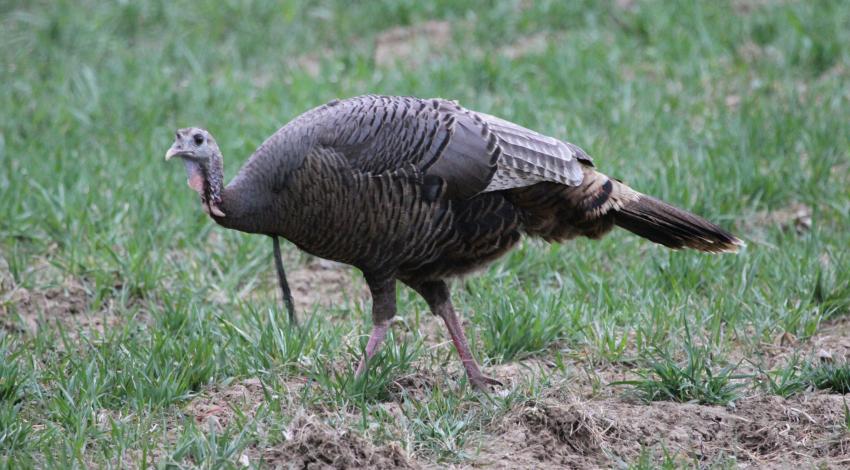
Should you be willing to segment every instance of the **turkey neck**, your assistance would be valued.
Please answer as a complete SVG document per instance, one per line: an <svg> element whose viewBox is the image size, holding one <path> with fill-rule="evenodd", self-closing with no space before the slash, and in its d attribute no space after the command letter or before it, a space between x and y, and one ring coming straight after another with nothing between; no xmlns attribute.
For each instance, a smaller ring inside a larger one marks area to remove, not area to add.
<svg viewBox="0 0 850 470"><path fill-rule="evenodd" d="M223 227L248 233L286 236L287 232L285 223L286 217L282 214L280 205L275 203L280 196L273 191L272 173L248 164L239 173L227 186L222 188L222 164L212 161L210 167L210 173L207 180L210 188L210 196L220 195L219 207L224 214L222 218L211 213L211 218L217 223Z"/></svg>
<svg viewBox="0 0 850 470"><path fill-rule="evenodd" d="M221 202L219 206L225 215L224 217L211 215L214 221L223 227L248 233L277 234L281 235L268 212L268 199L258 189L247 186L230 184L221 190Z"/></svg>

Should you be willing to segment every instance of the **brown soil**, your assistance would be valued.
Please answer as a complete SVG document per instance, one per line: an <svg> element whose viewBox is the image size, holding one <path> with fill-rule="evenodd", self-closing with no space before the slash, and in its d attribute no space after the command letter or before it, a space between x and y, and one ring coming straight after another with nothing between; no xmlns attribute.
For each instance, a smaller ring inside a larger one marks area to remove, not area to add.
<svg viewBox="0 0 850 470"><path fill-rule="evenodd" d="M123 322L124 318L116 313L115 299L107 298L100 305L93 309L91 292L82 279L64 276L53 266L43 260L34 262L29 269L28 275L34 284L45 287L29 289L17 285L9 272L8 265L0 255L0 328L17 334L34 335L43 330L52 330L58 332L71 341L76 341L82 338L94 339L103 337L105 333ZM145 321L145 316L143 311L134 317L136 321ZM62 342L56 342L56 348L64 347Z"/></svg>
<svg viewBox="0 0 850 470"><path fill-rule="evenodd" d="M850 362L850 317L845 316L822 323L814 336L803 341L787 333L783 333L776 336L771 343L757 345L758 358L757 362L762 369L769 370L783 367L794 358L804 361L818 360L824 362L835 362L839 363ZM743 361L739 370L744 373L754 373L758 371L755 367L750 368L744 359L754 357L753 351L734 350L730 354L729 359L734 362Z"/></svg>
<svg viewBox="0 0 850 470"><path fill-rule="evenodd" d="M783 230L793 229L798 233L802 233L807 231L811 228L812 222L812 209L805 204L797 203L771 211L759 212L752 219L752 223L757 226L766 227L777 227Z"/></svg>
<svg viewBox="0 0 850 470"><path fill-rule="evenodd" d="M635 460L644 448L658 459L665 451L681 463L719 464L733 456L741 467L780 466L793 463L809 465L838 465L850 461L850 435L841 429L843 418L843 401L840 395L813 394L788 400L777 397L756 397L741 399L733 410L716 406L662 402L646 404L610 399L584 401L574 396L549 396L539 401L531 402L507 415L493 430L495 434L481 451L479 463L501 468L531 467L542 468L607 468Z"/></svg>
<svg viewBox="0 0 850 470"><path fill-rule="evenodd" d="M783 3L788 3L792 0L733 0L732 3L733 11L742 16L750 14L760 9L768 8L779 5Z"/></svg>
<svg viewBox="0 0 850 470"><path fill-rule="evenodd" d="M356 282L356 270L349 266L312 257L307 263L292 271L286 273L296 307L299 312L311 312L316 305L327 307L343 306L352 301L360 301L368 298L368 290L363 282ZM275 276L275 292L278 296L277 281Z"/></svg>
<svg viewBox="0 0 850 470"><path fill-rule="evenodd" d="M334 469L361 468L419 468L416 464L408 460L401 448L394 444L376 446L353 432L338 428L333 428L314 418L302 415L295 418L291 424L287 433L289 438L282 444L265 450L262 455L265 464L272 468Z"/></svg>
<svg viewBox="0 0 850 470"><path fill-rule="evenodd" d="M520 37L516 42L507 45L499 49L499 54L507 58L512 60L535 54L539 54L546 51L548 44L553 43L557 43L559 40L543 33Z"/></svg>
<svg viewBox="0 0 850 470"><path fill-rule="evenodd" d="M440 50L446 48L451 41L452 37L450 23L443 21L429 21L406 27L394 27L377 35L374 56L375 63L379 66L389 66L400 64L410 67L417 67L439 54Z"/></svg>
<svg viewBox="0 0 850 470"><path fill-rule="evenodd" d="M63 330L72 337L90 333L103 333L104 329L117 323L118 319L111 313L111 308L105 308L99 312L89 312L90 296L83 284L78 279L68 278L61 285L43 290L31 290L10 284L0 294L0 323L5 330L19 333L34 334L42 328L71 326Z"/></svg>
<svg viewBox="0 0 850 470"><path fill-rule="evenodd" d="M680 464L706 466L734 463L741 468L784 468L790 465L808 467L841 468L850 463L850 435L844 427L844 396L820 392L806 393L788 399L758 394L742 398L730 407L668 402L643 403L629 397L622 388L605 386L611 382L633 378L629 365L586 365L572 360L572 370L565 375L555 373L547 391L538 399L519 404L487 426L467 450L470 459L455 466L461 468L608 468L625 466L646 452L654 463L668 456ZM248 448L243 458L275 468L389 468L434 467L427 456L407 454L398 443L378 445L354 430L360 416L333 411L333 427L322 417L327 411L301 407L298 396L302 381L287 387L294 421L282 432L285 442L273 446ZM185 409L198 422L221 430L232 422L236 408L250 418L265 398L258 380L251 379L226 386L212 388L191 402ZM400 401L408 394L424 400L437 383L461 379L462 369L456 364L448 364L451 374L442 376L436 364L424 364L414 372L398 379L396 386L407 392L394 394L394 400L380 405L404 427ZM543 357L484 368L486 373L502 381L506 386L493 393L500 394L525 381L536 380L553 372L554 364ZM794 339L779 341L781 348L824 349L839 357L846 346L850 319L824 325L821 334L802 344ZM433 347L452 347L426 339L426 344ZM426 329L440 324L429 317Z"/></svg>
<svg viewBox="0 0 850 470"><path fill-rule="evenodd" d="M309 411L295 404L291 411L295 416L287 428L280 432L283 443L267 447L250 446L239 458L240 463L257 464L262 462L262 468L292 468L315 469L342 468L419 468L397 444L376 445L353 431L346 430L351 425L332 427L323 421L317 410ZM184 409L186 414L204 428L221 432L232 423L239 413L250 419L255 416L257 410L265 401L265 392L259 379L248 379L236 383L212 387L191 401ZM287 396L284 400L294 404L304 383L299 380L287 385ZM350 422L357 422L357 417L351 416ZM389 402L389 407L398 405ZM390 412L401 413L396 410Z"/></svg>
<svg viewBox="0 0 850 470"><path fill-rule="evenodd" d="M236 414L235 409L248 416L253 416L264 400L263 386L257 378L252 378L224 386L213 387L191 401L186 408L186 413L198 423L208 428L212 427L216 432L220 432L230 424Z"/></svg>
<svg viewBox="0 0 850 470"><path fill-rule="evenodd" d="M845 426L845 396L821 392L809 392L789 398L756 394L742 398L729 407L669 402L643 403L624 394L622 388L604 386L608 383L635 378L627 365L588 366L582 371L581 364L573 361L574 371L559 381L554 381L542 398L514 409L488 429L474 465L498 468L611 468L635 461L642 452L649 452L655 463L668 454L681 465L697 463L701 466L734 462L741 468L785 468L796 464L804 467L845 468L850 464L850 435ZM765 345L769 367L777 367L795 353L833 361L846 361L850 356L850 317L823 324L817 335L804 342L783 334L771 345ZM485 371L507 384L516 384L552 370L547 360L534 359L489 368Z"/></svg>

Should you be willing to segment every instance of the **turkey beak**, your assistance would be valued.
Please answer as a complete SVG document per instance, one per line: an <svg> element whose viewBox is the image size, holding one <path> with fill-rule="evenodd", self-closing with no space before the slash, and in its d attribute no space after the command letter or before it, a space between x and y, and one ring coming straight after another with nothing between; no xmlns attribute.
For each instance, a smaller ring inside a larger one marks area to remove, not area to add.
<svg viewBox="0 0 850 470"><path fill-rule="evenodd" d="M179 155L182 151L183 150L179 147L177 142L176 142L169 148L170 149L166 152L165 157L166 162L176 155Z"/></svg>

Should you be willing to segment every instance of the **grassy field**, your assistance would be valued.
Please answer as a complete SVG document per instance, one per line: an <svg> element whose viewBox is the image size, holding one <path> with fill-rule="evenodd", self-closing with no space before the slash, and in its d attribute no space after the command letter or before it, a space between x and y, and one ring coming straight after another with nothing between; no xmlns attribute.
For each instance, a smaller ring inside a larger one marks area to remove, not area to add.
<svg viewBox="0 0 850 470"><path fill-rule="evenodd" d="M850 391L850 100L850 6L838 1L597 2L455 1L308 2L4 1L0 7L0 468L171 467L439 466L676 468L798 464L839 467L850 462L850 412L842 394ZM162 162L176 128L199 124L214 132L222 148L229 179L264 138L300 112L327 101L365 93L441 96L577 143L593 155L599 168L639 189L716 220L749 243L740 255L717 256L665 250L621 231L599 242L579 240L555 247L531 240L479 275L455 282L454 295L479 362L506 385L489 396L469 390L446 332L413 292L399 288L400 319L365 381L351 378L370 326L368 296L360 272L308 257L287 244L285 258L305 326L288 328L278 299L269 240L221 230L203 214L181 168Z"/></svg>

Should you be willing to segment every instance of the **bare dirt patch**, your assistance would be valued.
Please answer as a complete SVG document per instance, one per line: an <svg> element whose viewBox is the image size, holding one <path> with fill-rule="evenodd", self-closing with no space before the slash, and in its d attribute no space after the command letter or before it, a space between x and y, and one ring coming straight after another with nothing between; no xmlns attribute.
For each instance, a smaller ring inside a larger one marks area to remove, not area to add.
<svg viewBox="0 0 850 470"><path fill-rule="evenodd" d="M556 41L558 39L543 33L533 35L520 37L516 42L507 45L499 49L500 55L512 60L531 55L544 53L547 49L549 43Z"/></svg>
<svg viewBox="0 0 850 470"><path fill-rule="evenodd" d="M798 234L802 234L810 230L812 225L812 208L804 204L795 202L785 207L779 208L774 210L757 212L746 220L744 230L749 233L764 235L762 233L771 228L778 228L784 231L794 230Z"/></svg>
<svg viewBox="0 0 850 470"><path fill-rule="evenodd" d="M823 324L818 332L810 341L812 351L820 358L840 362L850 362L850 317L843 317Z"/></svg>
<svg viewBox="0 0 850 470"><path fill-rule="evenodd" d="M305 264L286 274L293 294L293 299L298 311L311 311L315 305L327 307L343 305L348 301L357 301L368 298L368 291L365 285L354 283L355 269L346 265L316 258L312 258ZM275 277L274 284L277 290L277 281Z"/></svg>
<svg viewBox="0 0 850 470"><path fill-rule="evenodd" d="M615 0L614 5L617 8L621 10L626 10L631 11L635 10L637 6L636 4L636 0Z"/></svg>
<svg viewBox="0 0 850 470"><path fill-rule="evenodd" d="M819 327L815 335L805 340L801 340L787 333L783 333L776 336L772 343L762 343L757 346L759 357L759 366L766 370L782 367L794 358L801 359L805 361L814 360L839 363L850 362L850 317L841 317L836 319L824 322ZM740 350L732 351L732 358L743 361L739 372L746 373L754 373L759 371L747 368L744 360L753 356L751 352Z"/></svg>
<svg viewBox="0 0 850 470"><path fill-rule="evenodd" d="M296 405L297 396L304 385L303 381L297 380L286 386L287 401L295 405L288 412L295 416L292 421L276 438L283 438L285 442L270 446L251 444L239 458L250 463L262 461L263 468L301 468L305 469L346 468L419 468L396 443L377 445L350 429L351 425L341 426L332 426L326 423L320 415ZM183 411L201 426L222 433L240 415L252 420L269 393L276 398L274 390L264 388L259 379L250 378L238 382L210 387L186 405ZM401 416L401 412L396 403L388 402L388 412ZM350 416L345 419L353 423L358 421L358 416ZM269 432L261 427L261 434Z"/></svg>
<svg viewBox="0 0 850 470"><path fill-rule="evenodd" d="M391 66L397 64L401 64L411 67L420 66L438 54L450 44L452 38L451 27L447 21L428 21L419 24L403 27L394 27L379 34L376 39L374 57L375 63L379 66Z"/></svg>
<svg viewBox="0 0 850 470"><path fill-rule="evenodd" d="M665 402L642 403L613 398L598 400L584 400L573 395L560 396L554 395L529 403L510 413L499 422L480 455L481 463L501 468L533 466L537 468L607 468L636 460L644 448L659 458L665 451L681 462L720 463L732 459L743 467L779 466L792 463L837 466L850 462L850 434L843 430L843 396L817 393L788 399L772 396L751 397L740 400L734 408Z"/></svg>
<svg viewBox="0 0 850 470"><path fill-rule="evenodd" d="M767 224L778 226L784 230L793 229L798 233L802 233L807 231L811 228L812 222L812 210L809 206L799 203L794 203L784 208L774 211L762 214L760 221L767 225Z"/></svg>
<svg viewBox="0 0 850 470"><path fill-rule="evenodd" d="M106 310L102 312L89 312L90 295L83 284L78 279L67 278L61 285L40 290L32 290L15 286L8 290L4 290L0 298L0 322L5 330L19 333L36 334L40 329L53 326L66 327L65 332L74 337L87 332L103 333L104 329L117 323L117 318Z"/></svg>
<svg viewBox="0 0 850 470"><path fill-rule="evenodd" d="M793 0L732 0L732 7L735 12L740 15L748 15L757 11L758 10L777 6L789 3Z"/></svg>
<svg viewBox="0 0 850 470"><path fill-rule="evenodd" d="M29 288L19 286L9 272L4 259L0 255L0 329L17 334L34 335L43 330L52 330L62 333L63 337L75 342L82 338L102 338L110 330L121 324L126 319L115 312L118 308L116 298L106 298L98 307L92 304L92 293L83 279L65 276L43 259L31 264L28 274L33 282L39 287ZM144 311L136 316L136 320L144 321ZM64 345L58 341L56 347L61 349Z"/></svg>
<svg viewBox="0 0 850 470"><path fill-rule="evenodd" d="M332 58L334 55L332 50L324 49L317 53L312 53L300 56L294 59L294 63L296 67L309 76L315 78L321 74L322 60L326 58Z"/></svg>
<svg viewBox="0 0 850 470"><path fill-rule="evenodd" d="M120 323L120 318L114 314L114 307L112 299L108 299L96 312L91 310L91 294L82 280L76 278L62 276L56 269L44 260L32 263L29 273L36 283L46 287L29 289L18 285L9 270L7 262L0 255L0 327L9 332L33 335L46 328L61 330L69 338L74 340L82 336L102 336L107 329Z"/></svg>
<svg viewBox="0 0 850 470"><path fill-rule="evenodd" d="M301 415L294 419L287 432L288 438L285 443L265 450L262 457L270 468L301 468L305 469L344 468L419 468L416 464L411 462L400 447L393 443L377 446L356 434L344 429L333 428L312 417Z"/></svg>
<svg viewBox="0 0 850 470"><path fill-rule="evenodd" d="M186 411L197 423L220 432L231 423L238 410L247 416L254 416L258 407L263 403L265 395L260 380L255 378L251 378L224 386L217 386L205 392L191 401L186 407Z"/></svg>
<svg viewBox="0 0 850 470"><path fill-rule="evenodd" d="M669 455L681 465L734 464L742 468L783 468L791 465L840 468L850 462L850 434L843 428L844 396L820 392L808 393L785 399L774 396L756 395L742 398L730 407L668 402L643 403L623 394L622 388L608 387L604 384L630 377L629 365L579 365L566 379L554 371L553 382L542 397L517 406L485 428L477 452L470 446L471 460L462 462L461 467L514 468L602 468L623 467L648 452L656 463ZM312 411L295 406L291 412L295 417L283 432L284 443L248 447L243 458L275 468L414 468L430 464L410 456L397 443L376 444L347 425L329 425L318 410ZM212 388L186 406L187 412L206 427L222 429L232 423L236 408L250 418L265 398L259 381L250 379L225 386ZM485 368L485 372L503 381L508 389L524 380L533 380L553 371L554 364L544 358L533 358ZM821 335L811 339L811 345L794 340L782 342L785 348L813 347L835 351L846 342L850 319L826 325ZM396 385L422 399L440 378L429 374L430 368L399 378ZM380 405L403 426L404 418L397 400ZM345 416L345 423L357 422L358 416ZM462 371L458 366L456 376L450 380L460 379Z"/></svg>

